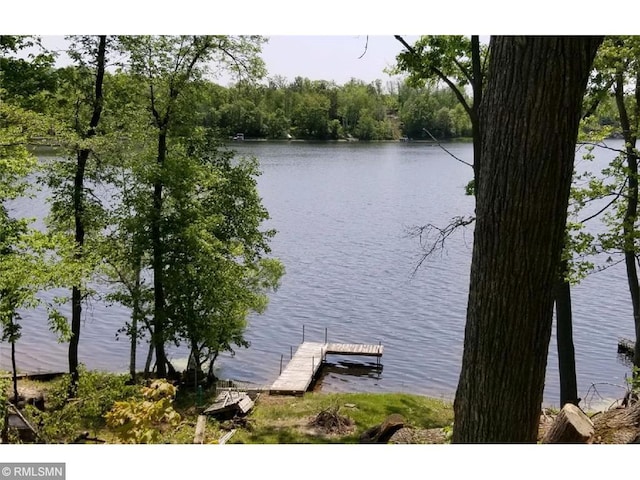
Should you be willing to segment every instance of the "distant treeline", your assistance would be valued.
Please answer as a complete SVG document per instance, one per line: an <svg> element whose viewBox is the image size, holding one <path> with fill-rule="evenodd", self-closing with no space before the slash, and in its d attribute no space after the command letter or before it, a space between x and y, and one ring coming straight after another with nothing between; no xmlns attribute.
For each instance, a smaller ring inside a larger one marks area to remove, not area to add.
<svg viewBox="0 0 640 480"><path fill-rule="evenodd" d="M203 126L217 129L222 137L243 133L246 138L335 140L349 138L365 140L431 139L431 135L439 140L471 136L471 127L468 117L449 89L430 86L415 88L402 81L386 82L379 80L369 83L354 79L343 85L338 85L334 82L297 77L292 82L277 76L262 82L241 81L228 87L203 79L197 80L198 104L194 113L201 116ZM77 67L54 68L45 62L41 64L2 57L2 84L6 96L26 108L41 112L54 111L59 87L78 75ZM112 87L134 93L141 85L127 74L111 72L105 76L105 92L109 92Z"/></svg>
<svg viewBox="0 0 640 480"><path fill-rule="evenodd" d="M406 81L376 81L368 83L354 78L342 86L330 81L296 77L292 82L278 75L261 82L241 81L228 87L203 79L194 82L191 87L197 91L197 104L193 113L200 116L202 125L218 131L221 137L232 137L241 132L245 138L279 139L291 138L317 140L357 139L362 140L446 140L472 136L470 119L449 88L431 85L416 88ZM77 67L54 68L49 64L2 58L0 68L5 96L21 103L23 107L42 112L54 112L58 87L78 75ZM105 91L109 91L110 85L119 90L128 90L132 96L141 85L127 73L108 73L105 79ZM616 107L609 98L602 101L610 105L600 108L600 117L592 119L592 123L609 126L614 134L619 128L612 115L607 114Z"/></svg>
<svg viewBox="0 0 640 480"><path fill-rule="evenodd" d="M290 137L303 139L334 140L349 138L365 140L431 139L431 135L439 140L471 136L471 125L468 117L449 89L432 87L414 88L403 82L388 82L384 87L381 80L369 83L354 79L343 85L338 85L333 82L297 77L291 83L278 77L269 79L266 84L255 84L240 83L227 87L211 84L208 108L207 126L216 126L224 136L241 132L248 138L260 138L277 139Z"/></svg>

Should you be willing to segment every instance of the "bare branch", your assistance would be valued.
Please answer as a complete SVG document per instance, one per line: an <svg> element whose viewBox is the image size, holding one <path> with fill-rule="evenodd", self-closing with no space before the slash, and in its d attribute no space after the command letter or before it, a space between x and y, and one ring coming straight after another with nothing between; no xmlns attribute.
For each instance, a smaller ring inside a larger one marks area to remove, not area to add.
<svg viewBox="0 0 640 480"><path fill-rule="evenodd" d="M475 221L475 217L465 217L459 216L453 218L450 223L443 227L439 227L433 224L429 224L408 229L409 236L419 238L420 243L423 253L418 263L413 270L412 276L415 276L418 270L427 259L436 252L444 250L446 240L456 231L461 227L465 227L471 224Z"/></svg>
<svg viewBox="0 0 640 480"><path fill-rule="evenodd" d="M623 154L627 154L626 150L623 150L607 146L604 142L594 143L596 142L579 142L578 145L588 145L600 148Z"/></svg>
<svg viewBox="0 0 640 480"><path fill-rule="evenodd" d="M580 223L584 223L600 215L605 211L622 196L623 191L626 186L627 181L626 179L621 188L618 192L610 194L614 196L614 197L610 202L594 214L581 220Z"/></svg>
<svg viewBox="0 0 640 480"><path fill-rule="evenodd" d="M597 266L593 272L594 273L600 273L623 262L624 262L624 258L623 258L619 260L611 263L599 266Z"/></svg>
<svg viewBox="0 0 640 480"><path fill-rule="evenodd" d="M431 138L439 147L456 160L464 164L473 168L473 165L461 159L446 149L426 128L423 128L423 131L428 134Z"/></svg>
<svg viewBox="0 0 640 480"><path fill-rule="evenodd" d="M366 39L366 41L363 53L358 57L358 59L362 59L365 55L367 53L368 47L369 37L367 34Z"/></svg>

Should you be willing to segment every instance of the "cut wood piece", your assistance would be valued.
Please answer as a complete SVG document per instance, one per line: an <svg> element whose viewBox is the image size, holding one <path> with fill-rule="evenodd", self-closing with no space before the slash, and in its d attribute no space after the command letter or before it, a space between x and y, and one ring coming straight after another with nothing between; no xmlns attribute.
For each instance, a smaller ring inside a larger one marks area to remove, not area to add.
<svg viewBox="0 0 640 480"><path fill-rule="evenodd" d="M198 415L195 431L195 434L193 444L203 444L204 440L205 431L207 422L207 415Z"/></svg>
<svg viewBox="0 0 640 480"><path fill-rule="evenodd" d="M544 437L541 443L554 444L562 443L581 444L586 444L592 442L594 434L594 427L593 423L581 409L575 405L567 403L562 409Z"/></svg>
<svg viewBox="0 0 640 480"><path fill-rule="evenodd" d="M233 436L236 431L236 429L232 429L232 430L226 433L220 438L218 442L220 445L225 444L226 444L229 439Z"/></svg>
<svg viewBox="0 0 640 480"><path fill-rule="evenodd" d="M377 425L363 432L360 437L360 443L387 443L394 433L404 427L405 421L401 415L397 414L391 414L379 425Z"/></svg>

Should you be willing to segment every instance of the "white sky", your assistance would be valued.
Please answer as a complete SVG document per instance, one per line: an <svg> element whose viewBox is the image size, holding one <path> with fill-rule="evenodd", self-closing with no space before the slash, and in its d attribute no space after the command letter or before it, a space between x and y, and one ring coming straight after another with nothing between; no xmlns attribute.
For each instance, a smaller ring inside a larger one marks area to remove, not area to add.
<svg viewBox="0 0 640 480"><path fill-rule="evenodd" d="M0 30L7 34L59 35L84 33L137 34L149 33L240 34L260 34L270 37L270 42L264 46L263 53L269 76L281 75L292 81L297 76L318 80L332 80L342 84L353 78L369 82L380 78L384 83L390 78L383 70L393 64L402 47L392 34L400 34L411 41L423 34L531 34L640 33L640 1L622 0L616 6L616 11L624 11L624 16L611 12L610 21L605 21L596 12L602 12L602 2L583 0L578 11L574 3L555 0L509 3L500 0L435 2L427 0L405 0L397 3L368 0L324 0L317 2L298 0L247 0L240 2L222 2L218 0L107 0L89 2L82 0L32 0L21 2L3 2ZM369 41L367 52L360 60L368 37Z"/></svg>
<svg viewBox="0 0 640 480"><path fill-rule="evenodd" d="M267 65L268 76L281 75L292 81L297 75L314 80L333 80L342 85L353 78L369 83L377 79L383 80L383 86L391 77L383 70L394 65L396 56L404 47L390 34L388 35L361 35L287 36L279 35L270 37L269 42L264 45L262 57ZM406 40L411 44L419 37L407 35Z"/></svg>
<svg viewBox="0 0 640 480"><path fill-rule="evenodd" d="M395 57L404 47L390 34L388 35L329 35L313 36L279 35L269 36L268 42L263 45L262 57L267 67L269 77L280 75L292 82L296 76L306 77L312 80L332 80L341 85L353 78L369 83L378 79L382 80L384 86L387 81L393 78L383 71L395 64ZM64 36L43 36L43 42L48 48L57 49L65 48ZM419 36L404 36L411 45ZM216 80L225 85L231 80L227 77L222 77ZM63 57L59 64L66 64Z"/></svg>

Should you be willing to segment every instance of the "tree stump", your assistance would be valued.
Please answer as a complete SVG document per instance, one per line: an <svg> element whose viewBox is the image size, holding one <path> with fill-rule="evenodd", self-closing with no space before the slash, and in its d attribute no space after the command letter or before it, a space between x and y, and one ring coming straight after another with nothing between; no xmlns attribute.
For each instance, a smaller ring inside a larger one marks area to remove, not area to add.
<svg viewBox="0 0 640 480"><path fill-rule="evenodd" d="M362 433L360 437L360 443L387 443L394 433L403 427L405 422L403 417L398 414L392 414L387 417L382 424L373 427Z"/></svg>
<svg viewBox="0 0 640 480"><path fill-rule="evenodd" d="M568 403L562 409L542 440L542 443L551 444L565 443L578 444L584 444L591 443L594 435L594 424L580 408L572 404Z"/></svg>

